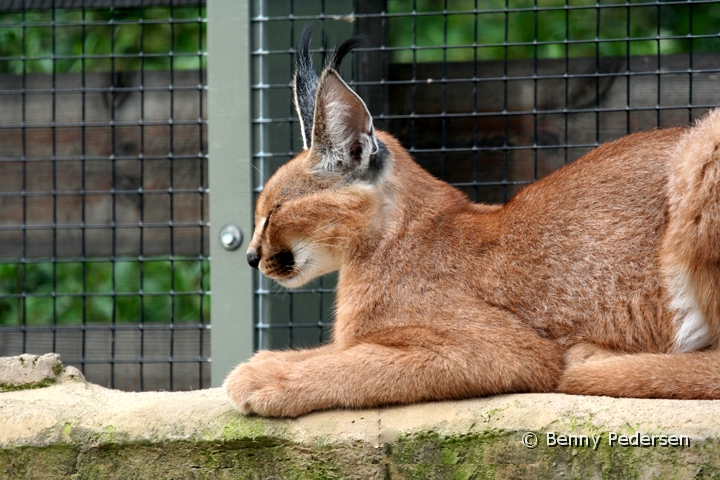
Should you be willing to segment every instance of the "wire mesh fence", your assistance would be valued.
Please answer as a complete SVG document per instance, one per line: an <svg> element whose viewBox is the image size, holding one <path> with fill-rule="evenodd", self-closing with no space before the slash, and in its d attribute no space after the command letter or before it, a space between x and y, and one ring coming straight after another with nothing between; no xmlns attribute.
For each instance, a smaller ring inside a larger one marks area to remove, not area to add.
<svg viewBox="0 0 720 480"><path fill-rule="evenodd" d="M667 1L473 0L255 1L252 13L253 110L255 193L260 192L264 180L302 148L290 87L295 49L301 29L310 22L315 24L314 63L319 66L327 49L354 34L366 36L366 44L345 61L343 75L366 102L377 127L396 135L425 169L462 190L476 202L503 203L523 187L603 143L635 131L689 123L720 102L720 1ZM334 277L325 277L295 291L286 291L258 274L256 291L257 313L256 328L258 348L306 347L328 339L331 331Z"/></svg>
<svg viewBox="0 0 720 480"><path fill-rule="evenodd" d="M80 0L64 2L0 2L0 355L59 352L65 363L78 366L92 382L128 390L181 390L209 386L209 307L207 186L205 11L204 2L148 0L124 1Z"/></svg>

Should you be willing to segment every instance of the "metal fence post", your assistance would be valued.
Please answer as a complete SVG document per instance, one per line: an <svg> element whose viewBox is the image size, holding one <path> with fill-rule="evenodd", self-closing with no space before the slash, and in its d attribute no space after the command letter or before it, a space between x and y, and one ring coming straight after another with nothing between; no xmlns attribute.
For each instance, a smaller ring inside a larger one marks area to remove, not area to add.
<svg viewBox="0 0 720 480"><path fill-rule="evenodd" d="M250 2L231 0L207 0L208 34L208 117L212 119L209 129L210 236L211 272L212 386L219 386L232 367L252 354L254 346L254 305L252 272L245 262L245 252L252 233L251 136L250 17ZM221 228L229 224L238 226L243 235L243 240L237 249L230 251L221 246L219 239Z"/></svg>

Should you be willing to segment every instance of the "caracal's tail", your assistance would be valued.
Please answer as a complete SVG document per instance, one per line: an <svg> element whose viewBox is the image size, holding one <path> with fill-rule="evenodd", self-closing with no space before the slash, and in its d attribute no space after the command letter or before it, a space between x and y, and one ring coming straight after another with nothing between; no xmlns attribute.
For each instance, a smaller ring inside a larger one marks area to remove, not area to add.
<svg viewBox="0 0 720 480"><path fill-rule="evenodd" d="M562 376L556 391L581 395L597 395L634 398L705 399L720 399L720 352L716 350L674 354L639 354L610 356L595 360L591 359L584 363L569 366Z"/></svg>

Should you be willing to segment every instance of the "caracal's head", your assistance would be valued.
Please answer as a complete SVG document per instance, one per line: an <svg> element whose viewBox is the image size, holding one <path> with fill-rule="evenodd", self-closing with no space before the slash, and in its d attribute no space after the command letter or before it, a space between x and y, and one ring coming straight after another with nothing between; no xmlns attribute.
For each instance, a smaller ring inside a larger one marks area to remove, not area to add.
<svg viewBox="0 0 720 480"><path fill-rule="evenodd" d="M338 269L359 247L376 223L381 202L380 191L392 161L392 155L376 136L371 117L363 101L341 78L337 72L342 57L358 43L352 38L335 49L319 79L313 70L309 51L310 31L307 27L303 33L298 51L297 69L294 80L295 103L300 120L304 151L282 167L268 180L257 200L255 215L255 228L247 254L248 264L287 287L295 288L318 276Z"/></svg>

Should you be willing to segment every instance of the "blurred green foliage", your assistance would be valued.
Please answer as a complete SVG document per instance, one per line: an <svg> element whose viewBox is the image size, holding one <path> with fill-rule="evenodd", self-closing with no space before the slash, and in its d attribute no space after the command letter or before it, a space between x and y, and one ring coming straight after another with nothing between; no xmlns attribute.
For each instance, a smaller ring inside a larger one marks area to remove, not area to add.
<svg viewBox="0 0 720 480"><path fill-rule="evenodd" d="M392 14L416 13L415 14L388 18L389 45L400 50L393 50L393 60L404 63L415 62L492 60L531 58L556 58L590 56L615 56L665 54L693 52L716 52L720 50L720 3L690 2L667 4L628 0L479 0L388 0L388 12ZM711 35L715 38L688 38L689 35ZM428 47L444 45L449 48L422 49ZM473 44L482 44L474 49Z"/></svg>
<svg viewBox="0 0 720 480"><path fill-rule="evenodd" d="M631 0L485 0L388 0L387 12L400 15L388 18L388 45L394 48L393 59L399 62L413 62L491 60L526 58L560 58L564 57L644 55L695 52L714 52L720 50L720 3L699 1L656 3ZM0 72L17 74L63 72L156 69L191 69L205 66L206 28L204 7L154 7L139 9L55 10L0 14ZM689 38L689 35L700 36L710 35L714 38Z"/></svg>
<svg viewBox="0 0 720 480"><path fill-rule="evenodd" d="M91 71L111 71L149 69L193 69L204 67L206 63L205 50L206 28L204 8L178 8L159 7L139 9L66 10L29 11L24 13L0 13L0 72L17 74L28 73L52 73L54 68L56 73Z"/></svg>
<svg viewBox="0 0 720 480"><path fill-rule="evenodd" d="M38 263L21 264L17 263L0 264L0 325L18 325L24 315L28 326L52 325L55 316L59 325L79 324L84 317L88 322L130 322L209 321L210 296L202 292L209 292L209 260L190 259L186 260L117 261ZM29 292L29 296L22 298L22 292ZM2 294L17 296L3 298Z"/></svg>
<svg viewBox="0 0 720 480"><path fill-rule="evenodd" d="M720 3L697 1L660 3L631 0L521 0L387 0L389 44L393 49L393 60L401 62L459 61L530 58L554 58L588 56L617 56L719 51ZM42 73L67 72L154 69L192 69L206 66L205 48L206 28L204 7L155 7L140 9L63 10L0 14L0 73ZM689 38L690 35L701 36L709 35L715 38Z"/></svg>

